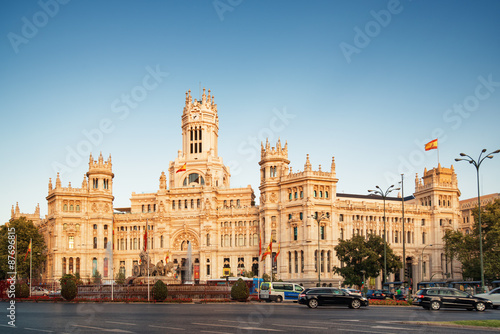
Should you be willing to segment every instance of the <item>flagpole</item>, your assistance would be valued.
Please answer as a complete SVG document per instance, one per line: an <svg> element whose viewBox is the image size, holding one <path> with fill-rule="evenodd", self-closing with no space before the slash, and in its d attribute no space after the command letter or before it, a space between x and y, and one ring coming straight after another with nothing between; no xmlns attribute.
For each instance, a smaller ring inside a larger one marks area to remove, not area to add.
<svg viewBox="0 0 500 334"><path fill-rule="evenodd" d="M147 245L148 241L148 234L147 236L148 230L148 218L146 221L146 243L145 245L147 258L146 262L147 268L147 285L148 297L148 301L150 301L150 290L149 273L149 261L150 263L148 249Z"/></svg>
<svg viewBox="0 0 500 334"><path fill-rule="evenodd" d="M438 165L439 167L439 145L437 145L437 153ZM436 139L436 143L438 144L438 139Z"/></svg>
<svg viewBox="0 0 500 334"><path fill-rule="evenodd" d="M30 296L31 298L32 290L32 252L30 249ZM32 246L32 238L30 238L30 246Z"/></svg>

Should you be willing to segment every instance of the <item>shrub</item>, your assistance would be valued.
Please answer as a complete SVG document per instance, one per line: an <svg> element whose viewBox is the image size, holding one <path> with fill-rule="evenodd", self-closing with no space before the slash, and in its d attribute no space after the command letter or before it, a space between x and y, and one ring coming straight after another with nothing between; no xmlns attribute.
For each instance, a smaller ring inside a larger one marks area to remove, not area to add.
<svg viewBox="0 0 500 334"><path fill-rule="evenodd" d="M69 301L73 300L77 295L77 286L74 280L72 279L67 279L61 283L61 296L65 299Z"/></svg>
<svg viewBox="0 0 500 334"><path fill-rule="evenodd" d="M29 288L27 284L25 283L19 283L15 285L15 294L16 298L28 298L30 294Z"/></svg>
<svg viewBox="0 0 500 334"><path fill-rule="evenodd" d="M231 290L231 298L236 300L245 301L248 299L249 295L249 289L246 283L240 278L232 287Z"/></svg>
<svg viewBox="0 0 500 334"><path fill-rule="evenodd" d="M102 277L98 270L96 270L93 274L93 283L96 284L101 284L101 281Z"/></svg>
<svg viewBox="0 0 500 334"><path fill-rule="evenodd" d="M123 272L119 272L115 277L115 282L118 284L124 284L125 282L125 278L126 280L125 274Z"/></svg>
<svg viewBox="0 0 500 334"><path fill-rule="evenodd" d="M158 301L163 301L167 298L168 290L166 285L160 280L159 280L154 284L153 289L153 295L155 300Z"/></svg>

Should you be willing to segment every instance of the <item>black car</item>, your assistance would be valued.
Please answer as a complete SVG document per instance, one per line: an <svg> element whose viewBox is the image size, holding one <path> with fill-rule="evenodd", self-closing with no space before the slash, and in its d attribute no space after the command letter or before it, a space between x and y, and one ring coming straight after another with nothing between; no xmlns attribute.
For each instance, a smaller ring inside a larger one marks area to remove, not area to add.
<svg viewBox="0 0 500 334"><path fill-rule="evenodd" d="M492 302L486 298L474 297L467 293L454 288L436 287L431 288L425 288L417 291L415 300L414 301L414 305L421 306L425 309L430 310L438 310L441 308L464 308L470 310L476 309L478 311L483 311L487 308L492 308Z"/></svg>
<svg viewBox="0 0 500 334"><path fill-rule="evenodd" d="M298 301L299 304L304 304L311 308L315 308L322 305L345 305L350 308L357 309L363 306L368 306L368 300L362 296L356 295L351 295L345 292L340 289L334 288L321 287L323 288L313 288L307 289L303 292L299 294Z"/></svg>
<svg viewBox="0 0 500 334"><path fill-rule="evenodd" d="M366 296L369 299L379 299L384 300L389 297L381 290L368 290Z"/></svg>

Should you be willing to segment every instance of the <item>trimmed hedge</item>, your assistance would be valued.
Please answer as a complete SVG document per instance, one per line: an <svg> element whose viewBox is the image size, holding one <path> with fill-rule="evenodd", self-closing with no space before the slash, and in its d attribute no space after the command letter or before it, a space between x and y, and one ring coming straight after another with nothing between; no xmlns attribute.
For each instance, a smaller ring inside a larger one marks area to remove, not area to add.
<svg viewBox="0 0 500 334"><path fill-rule="evenodd" d="M248 286L247 285L241 278L232 286L231 291L231 298L237 300L242 301L246 301L250 295Z"/></svg>
<svg viewBox="0 0 500 334"><path fill-rule="evenodd" d="M168 292L167 286L160 280L159 280L154 284L153 289L153 295L155 300L158 301L163 301L167 298Z"/></svg>
<svg viewBox="0 0 500 334"><path fill-rule="evenodd" d="M77 285L76 285L75 281L71 279L67 279L61 283L61 296L65 299L69 301L73 300L77 295L78 291Z"/></svg>

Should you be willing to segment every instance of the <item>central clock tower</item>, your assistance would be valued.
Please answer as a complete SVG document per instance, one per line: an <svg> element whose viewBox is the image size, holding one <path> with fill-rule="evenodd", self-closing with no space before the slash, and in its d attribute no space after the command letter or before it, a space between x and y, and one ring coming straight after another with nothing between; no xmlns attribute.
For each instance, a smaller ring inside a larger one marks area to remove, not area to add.
<svg viewBox="0 0 500 334"><path fill-rule="evenodd" d="M186 97L182 117L182 150L178 150L178 156L174 161L170 163L169 172L170 188L201 186L229 187L229 169L223 165L222 159L218 155L218 136L219 122L217 110L217 105L214 101L214 97L208 89L208 96L204 87L201 100L194 99L191 95L191 91L186 92Z"/></svg>

